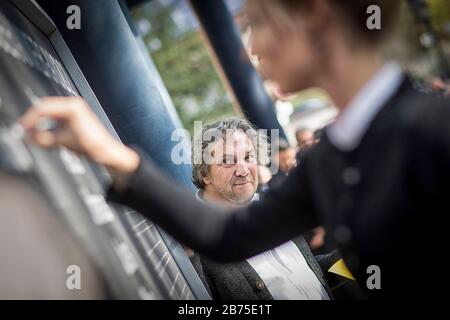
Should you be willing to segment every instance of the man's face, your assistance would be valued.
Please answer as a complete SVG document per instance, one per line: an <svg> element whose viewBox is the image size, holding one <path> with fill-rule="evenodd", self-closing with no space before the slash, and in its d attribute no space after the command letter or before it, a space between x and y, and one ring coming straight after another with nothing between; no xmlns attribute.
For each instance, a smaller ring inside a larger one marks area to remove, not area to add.
<svg viewBox="0 0 450 320"><path fill-rule="evenodd" d="M232 134L228 135L226 141L222 139L215 143L212 148L213 164L210 165L208 176L204 178L205 186L204 194L207 197L225 201L240 205L246 203L251 200L255 193L258 185L257 166L256 152L251 139L243 131L236 131Z"/></svg>

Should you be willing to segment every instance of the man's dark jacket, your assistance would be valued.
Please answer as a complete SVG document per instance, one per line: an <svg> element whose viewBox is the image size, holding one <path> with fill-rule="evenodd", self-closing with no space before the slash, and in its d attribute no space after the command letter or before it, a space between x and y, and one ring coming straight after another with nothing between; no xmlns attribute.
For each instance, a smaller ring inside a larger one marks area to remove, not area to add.
<svg viewBox="0 0 450 320"><path fill-rule="evenodd" d="M218 300L273 300L273 298L264 282L250 264L245 260L238 262L224 263L220 263L198 254L194 254L190 259L193 265L206 287L208 288L213 299ZM339 259L338 253L334 252L328 255L314 257L306 241L300 236L292 240L296 245L311 269L325 289L331 300L332 296L331 291L324 275L332 264Z"/></svg>

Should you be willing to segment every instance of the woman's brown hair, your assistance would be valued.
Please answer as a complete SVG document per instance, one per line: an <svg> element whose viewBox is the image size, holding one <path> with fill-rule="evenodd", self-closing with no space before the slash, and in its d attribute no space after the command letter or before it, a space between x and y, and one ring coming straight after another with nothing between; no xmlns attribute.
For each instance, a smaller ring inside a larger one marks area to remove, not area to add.
<svg viewBox="0 0 450 320"><path fill-rule="evenodd" d="M352 39L367 45L377 45L381 43L392 29L396 21L398 10L402 0L325 0L336 14L340 22L345 29L346 33L350 35ZM314 0L247 0L248 5L259 10L269 19L275 19L274 15L277 11L282 12L284 16L293 18L298 12L307 14L314 6ZM367 26L367 21L371 14L367 12L368 8L373 5L380 7L381 17L381 29L370 30Z"/></svg>

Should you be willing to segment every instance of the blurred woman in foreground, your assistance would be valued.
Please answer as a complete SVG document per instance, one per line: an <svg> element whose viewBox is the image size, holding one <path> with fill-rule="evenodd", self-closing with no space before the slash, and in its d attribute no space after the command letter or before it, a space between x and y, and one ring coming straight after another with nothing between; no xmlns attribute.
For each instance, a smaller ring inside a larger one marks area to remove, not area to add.
<svg viewBox="0 0 450 320"><path fill-rule="evenodd" d="M109 198L133 207L157 223L183 243L199 252L221 261L241 260L276 246L321 224L340 247L346 263L361 285L371 297L427 297L437 293L439 279L429 280L435 269L424 255L435 257L445 244L438 239L438 246L428 249L424 240L429 229L433 231L433 237L445 234L434 229L441 225L438 212L450 213L450 189L447 184L450 179L450 107L446 101L416 91L397 63L383 61L380 47L396 19L399 2L390 0L248 0L247 7L252 30L251 53L259 58L261 70L265 76L278 84L283 92L294 92L311 87L320 87L327 91L340 111L337 120L325 129L320 142L306 153L281 187L270 191L263 200L248 207L230 212L197 202L192 194L170 182L141 152L122 145L111 137L80 98L46 98L24 115L21 122L35 142L45 147L63 145L85 155L106 166L115 174L115 184L109 191ZM369 30L367 25L369 5L376 5L381 9L382 29ZM50 117L60 122L61 128L55 132L41 132L35 129L42 117Z"/></svg>

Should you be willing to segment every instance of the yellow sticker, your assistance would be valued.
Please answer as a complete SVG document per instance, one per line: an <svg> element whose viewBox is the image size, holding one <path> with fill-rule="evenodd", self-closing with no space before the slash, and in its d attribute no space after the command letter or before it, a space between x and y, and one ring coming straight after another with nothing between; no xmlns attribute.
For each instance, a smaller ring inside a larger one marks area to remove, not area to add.
<svg viewBox="0 0 450 320"><path fill-rule="evenodd" d="M340 259L335 264L334 263L328 271L329 272L334 273L352 280L356 280L348 269L343 260L344 259Z"/></svg>

